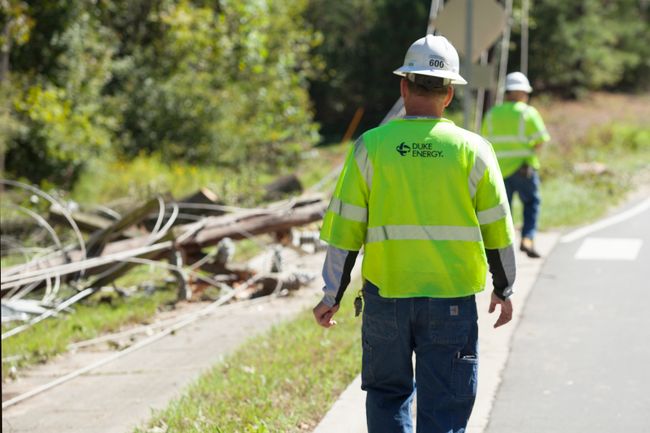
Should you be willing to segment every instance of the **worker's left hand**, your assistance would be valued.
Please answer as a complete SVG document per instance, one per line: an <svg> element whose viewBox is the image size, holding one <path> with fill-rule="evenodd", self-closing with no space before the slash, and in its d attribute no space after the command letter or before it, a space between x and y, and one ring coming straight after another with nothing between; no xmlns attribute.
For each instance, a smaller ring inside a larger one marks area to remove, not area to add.
<svg viewBox="0 0 650 433"><path fill-rule="evenodd" d="M513 313L513 308L512 303L510 299L502 300L493 292L491 295L491 300L489 308L489 313L493 313L495 311L496 305L500 305L500 314L497 320L494 325L494 329L511 321Z"/></svg>
<svg viewBox="0 0 650 433"><path fill-rule="evenodd" d="M330 307L321 301L313 310L313 313L317 323L322 326L326 328L336 325L336 321L332 320L333 316L337 312L339 308L338 304L332 307Z"/></svg>

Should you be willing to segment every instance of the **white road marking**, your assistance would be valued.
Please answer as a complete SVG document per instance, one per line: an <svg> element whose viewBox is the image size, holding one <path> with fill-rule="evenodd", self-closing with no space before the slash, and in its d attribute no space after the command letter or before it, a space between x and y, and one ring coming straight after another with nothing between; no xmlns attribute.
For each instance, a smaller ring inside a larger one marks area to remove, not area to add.
<svg viewBox="0 0 650 433"><path fill-rule="evenodd" d="M636 260L643 243L642 239L618 238L586 238L583 242L575 254L574 259L579 260Z"/></svg>
<svg viewBox="0 0 650 433"><path fill-rule="evenodd" d="M650 197L649 197L634 207L626 211L621 213L573 231L563 236L560 240L561 243L566 243L574 241L594 232L629 219L641 213L650 208Z"/></svg>

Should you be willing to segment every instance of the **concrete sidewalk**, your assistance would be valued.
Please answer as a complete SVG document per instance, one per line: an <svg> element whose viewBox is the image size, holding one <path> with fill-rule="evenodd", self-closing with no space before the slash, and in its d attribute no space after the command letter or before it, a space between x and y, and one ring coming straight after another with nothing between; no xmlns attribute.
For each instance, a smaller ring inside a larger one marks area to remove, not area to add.
<svg viewBox="0 0 650 433"><path fill-rule="evenodd" d="M482 433L487 425L495 396L501 382L502 373L508 358L512 338L521 317L527 297L537 279L545 259L530 259L521 253L517 255L517 279L515 284L514 315L512 322L504 327L497 329L492 328L497 316L495 312L492 316L487 313L490 297L490 290L485 290L477 296L479 312L479 340L480 354L478 395L468 426L467 433ZM365 394L360 388L360 377L357 377L342 394L316 428L313 433L367 433L365 418ZM536 239L536 246L544 257L548 256L559 238L559 233L539 233ZM489 281L487 287L491 287L491 281Z"/></svg>

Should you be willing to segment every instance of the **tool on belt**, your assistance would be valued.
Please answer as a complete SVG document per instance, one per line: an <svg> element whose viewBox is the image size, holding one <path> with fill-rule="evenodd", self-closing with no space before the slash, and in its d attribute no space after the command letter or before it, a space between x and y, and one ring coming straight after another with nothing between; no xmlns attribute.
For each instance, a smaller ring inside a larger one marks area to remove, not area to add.
<svg viewBox="0 0 650 433"><path fill-rule="evenodd" d="M533 178L534 168L527 164L523 164L518 170L519 174L524 177L528 179Z"/></svg>
<svg viewBox="0 0 650 433"><path fill-rule="evenodd" d="M355 317L358 317L361 313L363 309L363 294L362 290L359 290L357 295L354 301Z"/></svg>

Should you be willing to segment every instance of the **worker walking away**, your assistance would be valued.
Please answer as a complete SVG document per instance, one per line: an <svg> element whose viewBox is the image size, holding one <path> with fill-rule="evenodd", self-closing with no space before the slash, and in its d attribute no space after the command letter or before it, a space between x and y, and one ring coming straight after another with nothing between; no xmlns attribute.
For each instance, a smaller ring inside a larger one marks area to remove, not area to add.
<svg viewBox="0 0 650 433"><path fill-rule="evenodd" d="M527 103L532 89L526 76L520 72L514 72L506 75L505 102L492 108L487 114L482 125L482 134L494 147L505 182L509 202L512 206L512 198L516 191L523 205L523 222L520 249L533 259L541 256L535 248L534 243L541 201L540 192L540 180L538 172L540 165L538 154L542 144L551 140L539 112Z"/></svg>
<svg viewBox="0 0 650 433"><path fill-rule="evenodd" d="M488 264L494 285L489 310L501 309L495 328L511 321L513 308L510 297L515 276L514 231L502 177L491 145L480 136L460 128L442 116L454 95L454 85L467 84L460 75L458 53L443 36L428 35L414 42L407 52L403 66L393 72L402 77L399 85L407 116L365 132L350 150L323 222L321 238L329 244L323 270L325 285L323 299L313 310L316 321L324 327L331 327L359 251L363 246L362 389L367 391L366 414L369 433L412 432L411 402L417 391L417 431L430 433L464 432L476 395L478 360L478 332L475 294L484 289ZM415 370L412 362L415 352Z"/></svg>

